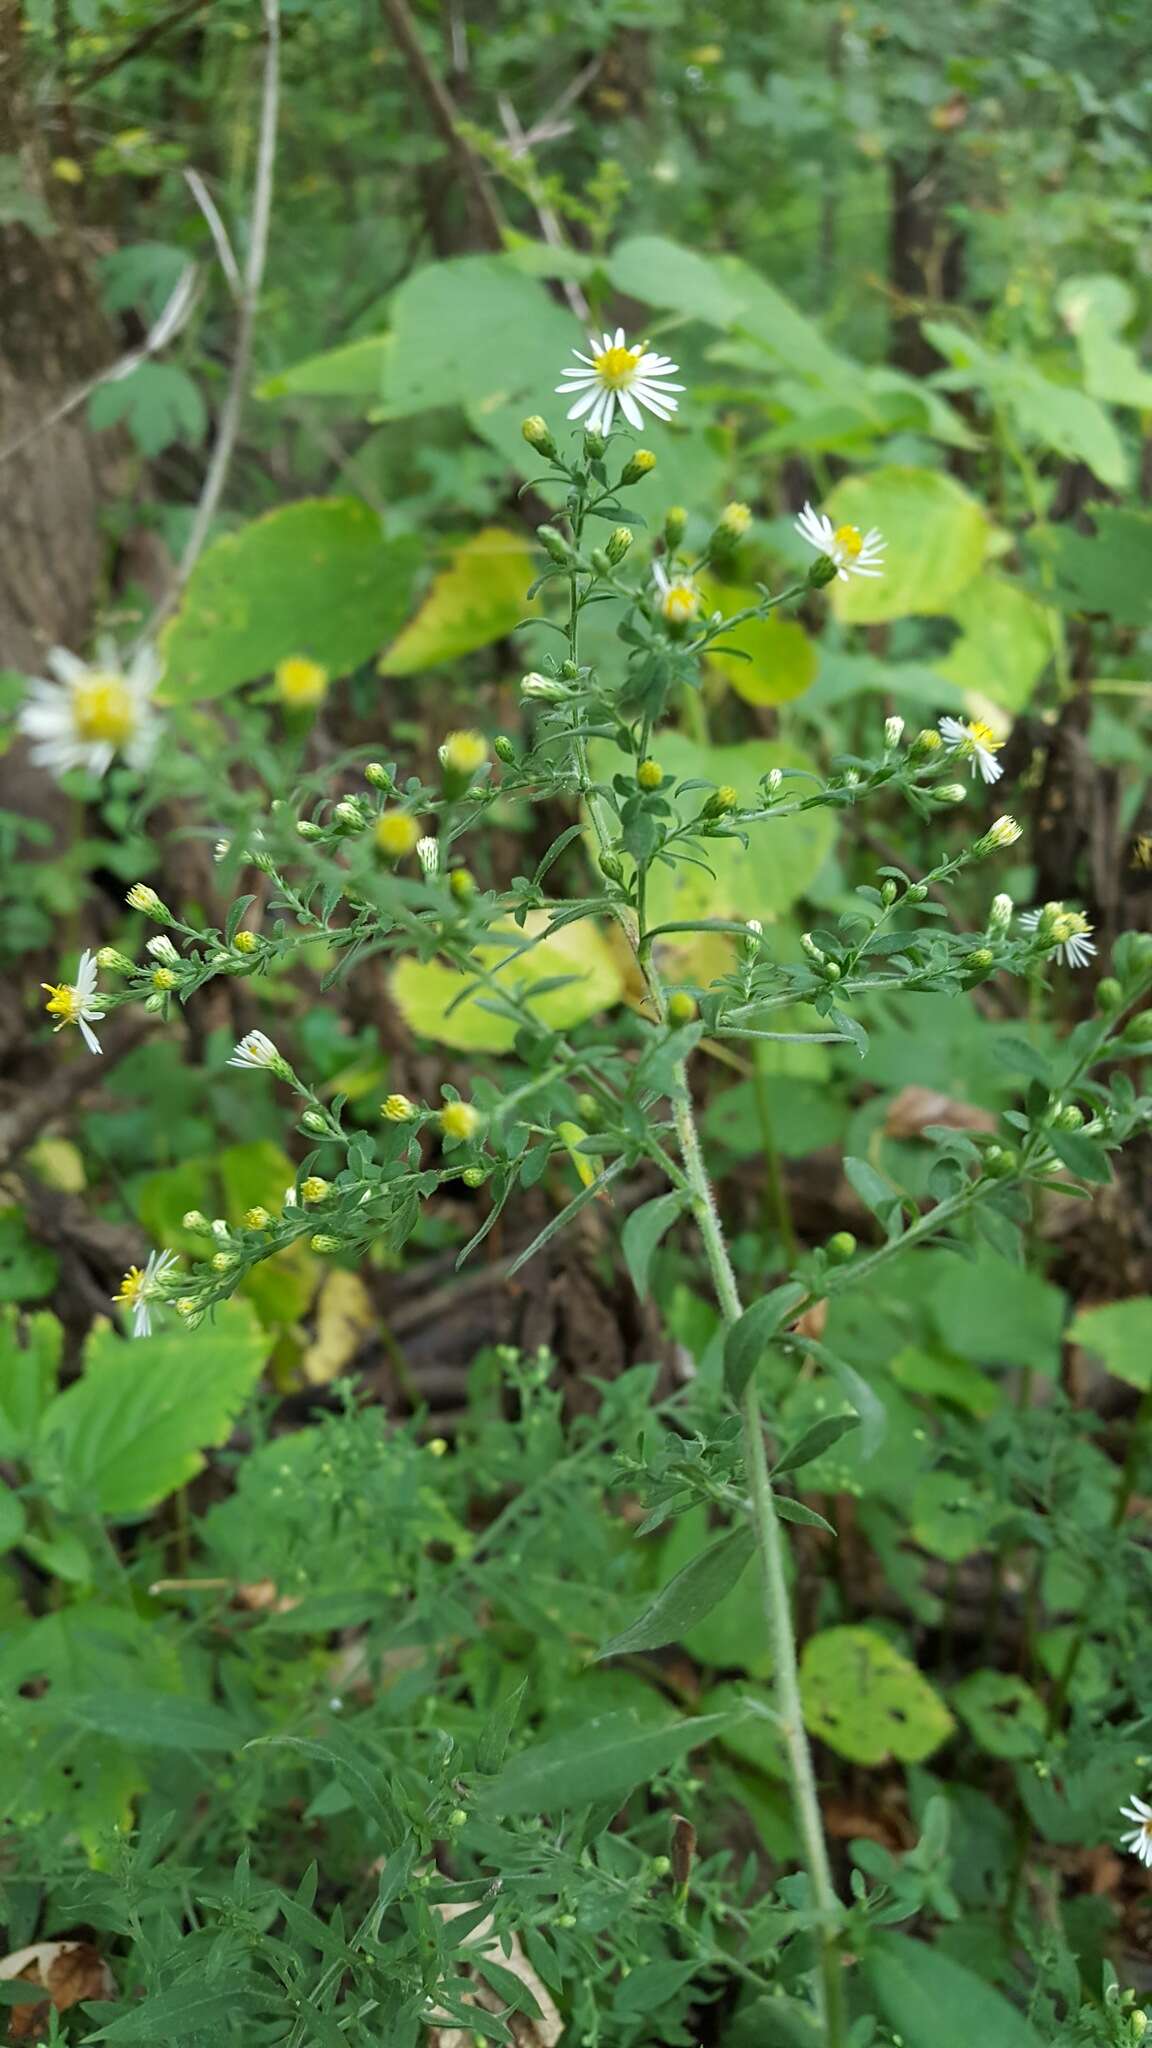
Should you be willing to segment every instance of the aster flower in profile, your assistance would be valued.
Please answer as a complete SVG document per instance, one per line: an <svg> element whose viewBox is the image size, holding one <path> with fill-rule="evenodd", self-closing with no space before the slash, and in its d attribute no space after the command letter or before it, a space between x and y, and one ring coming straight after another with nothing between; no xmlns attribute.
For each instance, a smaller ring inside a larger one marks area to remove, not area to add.
<svg viewBox="0 0 1152 2048"><path fill-rule="evenodd" d="M1038 933L1050 943L1050 956L1075 969L1088 966L1098 950L1091 937L1094 927L1083 913L1066 909L1061 902L1053 902L1038 909L1023 913L1019 919L1022 930L1030 934Z"/></svg>
<svg viewBox="0 0 1152 2048"><path fill-rule="evenodd" d="M56 1019L53 1029L58 1031L70 1024L77 1025L89 1051L96 1055L102 1054L102 1046L90 1025L104 1018L105 1012L97 991L98 970L96 956L87 948L80 957L75 983L54 985L41 984L49 996L44 1008Z"/></svg>
<svg viewBox="0 0 1152 2048"><path fill-rule="evenodd" d="M271 1070L280 1074L286 1067L286 1063L272 1040L260 1030L253 1030L246 1034L236 1046L226 1064L238 1068Z"/></svg>
<svg viewBox="0 0 1152 2048"><path fill-rule="evenodd" d="M163 1296L163 1280L170 1267L176 1263L177 1255L173 1251L153 1252L149 1254L144 1269L133 1265L125 1275L119 1291L114 1297L115 1302L129 1310L132 1316L132 1337L137 1338L151 1336L152 1326L150 1309L153 1301Z"/></svg>
<svg viewBox="0 0 1152 2048"><path fill-rule="evenodd" d="M970 761L970 772L974 777L978 769L986 785L999 781L1004 769L995 756L1005 743L985 720L966 721L946 714L938 720L938 727L944 743L962 757Z"/></svg>
<svg viewBox="0 0 1152 2048"><path fill-rule="evenodd" d="M152 702L164 665L155 648L145 645L125 662L110 637L97 641L95 661L88 663L64 648L52 647L45 660L51 676L29 678L26 698L17 716L18 729L30 739L32 761L57 777L79 768L103 777L117 755L133 768L144 769L153 757L161 726Z"/></svg>
<svg viewBox="0 0 1152 2048"><path fill-rule="evenodd" d="M565 381L555 388L560 395L576 395L567 415L569 419L585 418L587 428L606 434L610 430L617 405L628 423L639 431L644 425L642 408L664 422L677 410L678 399L671 394L682 392L685 386L668 381L679 366L658 352L650 351L644 342L629 346L622 326L589 338L590 356L575 348L576 365L565 371Z"/></svg>
<svg viewBox="0 0 1152 2048"><path fill-rule="evenodd" d="M794 523L795 529L809 545L832 562L839 580L848 582L851 576L875 578L883 574L883 556L886 544L878 528L872 528L865 532L849 522L835 528L827 514L817 513L810 503L806 502L802 512Z"/></svg>
<svg viewBox="0 0 1152 2048"><path fill-rule="evenodd" d="M1130 1831L1121 1836L1121 1846L1133 1854L1146 1866L1152 1868L1152 1806L1134 1794L1128 1804L1120 1808L1121 1816L1134 1824Z"/></svg>

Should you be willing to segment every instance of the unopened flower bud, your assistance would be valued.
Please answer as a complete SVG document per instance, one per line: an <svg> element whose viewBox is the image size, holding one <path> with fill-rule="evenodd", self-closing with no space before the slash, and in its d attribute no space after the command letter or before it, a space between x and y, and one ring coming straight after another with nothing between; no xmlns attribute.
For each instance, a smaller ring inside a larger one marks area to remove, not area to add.
<svg viewBox="0 0 1152 2048"><path fill-rule="evenodd" d="M416 855L423 874L426 880L433 880L438 876L440 868L440 847L437 839L429 835L419 838L416 847Z"/></svg>
<svg viewBox="0 0 1152 2048"><path fill-rule="evenodd" d="M1106 1015L1119 1008L1123 1001L1123 990L1120 982L1113 977L1106 977L1100 981L1096 990L1096 1000L1098 1008Z"/></svg>
<svg viewBox="0 0 1152 2048"><path fill-rule="evenodd" d="M171 922L171 913L155 891L149 885L137 883L132 885L127 894L126 899L128 906L161 922Z"/></svg>
<svg viewBox="0 0 1152 2048"><path fill-rule="evenodd" d="M442 1458L447 1452L449 1447L446 1439L442 1437L436 1437L429 1440L425 1447L430 1455L437 1458Z"/></svg>
<svg viewBox="0 0 1152 2048"><path fill-rule="evenodd" d="M598 461L602 459L606 451L607 443L605 436L598 430L593 428L585 428L583 436L583 449L585 457L591 461Z"/></svg>
<svg viewBox="0 0 1152 2048"><path fill-rule="evenodd" d="M634 451L626 463L620 477L620 485L625 487L636 484L653 471L656 466L656 457L650 450L642 448Z"/></svg>
<svg viewBox="0 0 1152 2048"><path fill-rule="evenodd" d="M933 799L939 804L953 806L963 803L967 799L968 792L962 784L956 783L937 784L930 792Z"/></svg>
<svg viewBox="0 0 1152 2048"><path fill-rule="evenodd" d="M295 829L298 836L309 843L320 840L323 836L323 829L313 821L301 819L297 821Z"/></svg>
<svg viewBox="0 0 1152 2048"><path fill-rule="evenodd" d="M513 765L517 758L516 750L513 742L507 735L498 734L493 741L493 751L499 761L505 765Z"/></svg>
<svg viewBox="0 0 1152 2048"><path fill-rule="evenodd" d="M621 526L613 530L608 539L604 551L610 564L614 566L623 561L633 544L633 534L630 528Z"/></svg>
<svg viewBox="0 0 1152 2048"><path fill-rule="evenodd" d="M686 529L688 516L686 509L681 506L672 506L666 511L663 528L664 540L669 551L673 553L679 545Z"/></svg>
<svg viewBox="0 0 1152 2048"><path fill-rule="evenodd" d="M177 1299L172 1305L182 1317L187 1318L195 1315L197 1308L197 1303L194 1297L183 1296Z"/></svg>
<svg viewBox="0 0 1152 2048"><path fill-rule="evenodd" d="M552 434L542 416L534 415L523 420L521 431L525 441L547 460L555 459L558 451Z"/></svg>
<svg viewBox="0 0 1152 2048"><path fill-rule="evenodd" d="M731 501L722 509L713 537L713 542L722 541L734 542L744 537L752 524L752 513L750 507L742 501Z"/></svg>
<svg viewBox="0 0 1152 2048"><path fill-rule="evenodd" d="M599 857L598 864L602 873L610 880L617 882L622 881L624 874L623 863L617 855L611 852L604 852Z"/></svg>
<svg viewBox="0 0 1152 2048"><path fill-rule="evenodd" d="M782 770L778 768L772 768L761 780L761 786L766 799L773 798L780 788L783 780Z"/></svg>
<svg viewBox="0 0 1152 2048"><path fill-rule="evenodd" d="M475 894L476 888L475 879L467 868L459 867L452 870L448 878L449 889L454 899L461 904L467 904Z"/></svg>
<svg viewBox="0 0 1152 2048"><path fill-rule="evenodd" d="M526 699L547 702L557 702L566 701L570 694L569 687L562 679L545 675L539 672L529 672L521 678L521 693Z"/></svg>
<svg viewBox="0 0 1152 2048"><path fill-rule="evenodd" d="M826 963L826 956L822 950L817 944L811 934L806 932L802 934L800 942L803 950L807 956L815 965L822 966Z"/></svg>
<svg viewBox="0 0 1152 2048"><path fill-rule="evenodd" d="M1013 899L1007 893L999 893L994 898L989 910L988 923L988 931L1003 934L1010 925L1014 908Z"/></svg>
<svg viewBox="0 0 1152 2048"><path fill-rule="evenodd" d="M984 947L973 950L967 957L965 967L970 974L978 976L984 976L992 969L995 963L995 956L989 948Z"/></svg>
<svg viewBox="0 0 1152 2048"><path fill-rule="evenodd" d="M464 1170L461 1178L465 1185L473 1189L478 1188L484 1184L488 1177L487 1169L481 1166L470 1166Z"/></svg>
<svg viewBox="0 0 1152 2048"><path fill-rule="evenodd" d="M414 1120L417 1115L416 1107L407 1096L401 1093L393 1093L388 1096L381 1106L381 1115L387 1121L401 1123Z"/></svg>
<svg viewBox="0 0 1152 2048"><path fill-rule="evenodd" d="M381 762L373 761L366 764L363 772L365 781L372 787L384 793L393 787L393 777Z"/></svg>
<svg viewBox="0 0 1152 2048"><path fill-rule="evenodd" d="M180 957L174 944L164 933L150 938L146 943L146 949L153 958L165 964L178 963Z"/></svg>
<svg viewBox="0 0 1152 2048"><path fill-rule="evenodd" d="M270 1225L272 1220L269 1212L261 1205L256 1205L246 1210L243 1221L249 1229L260 1231L267 1229Z"/></svg>
<svg viewBox="0 0 1152 2048"><path fill-rule="evenodd" d="M928 893L927 885L921 882L910 884L905 895L905 902L915 905L922 903L927 899Z"/></svg>
<svg viewBox="0 0 1152 2048"><path fill-rule="evenodd" d="M333 812L333 822L341 831L352 832L362 830L367 820L357 801L351 798L338 801Z"/></svg>
<svg viewBox="0 0 1152 2048"><path fill-rule="evenodd" d="M924 728L917 733L910 745L909 752L911 758L915 761L922 761L941 749L943 743L940 733L934 728Z"/></svg>
<svg viewBox="0 0 1152 2048"><path fill-rule="evenodd" d="M96 956L98 966L105 970L126 973L134 972L134 963L114 947L106 946L99 949Z"/></svg>
<svg viewBox="0 0 1152 2048"><path fill-rule="evenodd" d="M545 524L537 528L537 539L554 562L567 567L574 558L574 551L570 542L553 525Z"/></svg>
<svg viewBox="0 0 1152 2048"><path fill-rule="evenodd" d="M982 1156L983 1171L992 1179L1001 1179L1010 1177L1016 1170L1018 1163L1017 1155L1013 1149L996 1144L992 1144L985 1149Z"/></svg>
<svg viewBox="0 0 1152 2048"><path fill-rule="evenodd" d="M151 978L152 985L155 990L162 993L169 993L178 986L178 976L168 967L157 967L152 971Z"/></svg>
<svg viewBox="0 0 1152 2048"><path fill-rule="evenodd" d="M421 836L418 823L409 813L397 810L383 811L375 823L373 838L376 849L385 859L396 861L403 859L414 850Z"/></svg>
<svg viewBox="0 0 1152 2048"><path fill-rule="evenodd" d="M889 877L883 884L880 892L882 905L886 908L890 908L896 901L898 894L897 884Z"/></svg>
<svg viewBox="0 0 1152 2048"><path fill-rule="evenodd" d="M461 796L488 760L488 742L480 732L473 730L459 730L450 733L439 749L439 759L443 775L445 794L451 799Z"/></svg>
<svg viewBox="0 0 1152 2048"><path fill-rule="evenodd" d="M730 814L739 808L739 797L734 785L721 785L707 798L701 812L701 816L706 819L714 819Z"/></svg>
<svg viewBox="0 0 1152 2048"><path fill-rule="evenodd" d="M683 1027L695 1021L698 1015L698 1006L694 998L687 991L677 990L668 998L667 1013L669 1024L675 1028Z"/></svg>
<svg viewBox="0 0 1152 2048"><path fill-rule="evenodd" d="M636 771L636 781L642 790L649 792L659 789L663 780L663 770L655 760L647 759L639 764Z"/></svg>
<svg viewBox="0 0 1152 2048"><path fill-rule="evenodd" d="M340 1240L332 1235L324 1234L313 1234L310 1239L310 1249L319 1254L331 1254L337 1252L341 1249Z"/></svg>
<svg viewBox="0 0 1152 2048"><path fill-rule="evenodd" d="M976 855L985 855L993 851L1006 849L1016 843L1022 835L1022 828L1013 817L1006 815L997 819L989 829L976 844L973 850Z"/></svg>
<svg viewBox="0 0 1152 2048"><path fill-rule="evenodd" d="M331 1192L331 1182L318 1175L310 1175L301 1183L300 1194L305 1202L315 1203L325 1200Z"/></svg>
<svg viewBox="0 0 1152 2048"><path fill-rule="evenodd" d="M590 553L590 560L591 566L598 576L605 577L610 575L613 566L605 550L599 547L593 547Z"/></svg>
<svg viewBox="0 0 1152 2048"><path fill-rule="evenodd" d="M223 1251L214 1255L211 1262L213 1269L222 1273L231 1270L237 1263L235 1254Z"/></svg>
<svg viewBox="0 0 1152 2048"><path fill-rule="evenodd" d="M259 937L250 930L245 928L239 928L233 936L232 943L234 950L242 955L251 956L259 949Z"/></svg>
<svg viewBox="0 0 1152 2048"><path fill-rule="evenodd" d="M192 1209L185 1213L182 1219L182 1227L188 1232L200 1234L208 1234L211 1229L210 1223L203 1213L196 1209Z"/></svg>
<svg viewBox="0 0 1152 2048"><path fill-rule="evenodd" d="M845 1263L855 1255L857 1248L857 1240L851 1232L841 1231L833 1235L828 1241L826 1248L829 1258L836 1264Z"/></svg>
<svg viewBox="0 0 1152 2048"><path fill-rule="evenodd" d="M223 862L227 857L231 849L231 842L223 837L215 842L213 850L214 860L218 863Z"/></svg>
<svg viewBox="0 0 1152 2048"><path fill-rule="evenodd" d="M323 1113L310 1107L303 1112L300 1119L301 1125L309 1134L318 1135L328 1134L329 1124Z"/></svg>
<svg viewBox="0 0 1152 2048"><path fill-rule="evenodd" d="M884 729L884 742L886 748L893 749L899 746L903 734L905 722L903 718L898 716L893 716L886 719Z"/></svg>
<svg viewBox="0 0 1152 2048"><path fill-rule="evenodd" d="M1070 1103L1060 1107L1052 1119L1053 1124L1056 1129L1067 1132L1074 1132L1080 1130L1085 1122L1084 1112L1076 1104Z"/></svg>

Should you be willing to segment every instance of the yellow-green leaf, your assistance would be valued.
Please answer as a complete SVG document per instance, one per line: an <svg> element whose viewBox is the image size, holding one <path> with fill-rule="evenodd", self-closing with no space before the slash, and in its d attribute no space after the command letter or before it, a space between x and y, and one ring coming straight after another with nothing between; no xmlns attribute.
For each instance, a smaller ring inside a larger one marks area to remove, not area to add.
<svg viewBox="0 0 1152 2048"><path fill-rule="evenodd" d="M485 528L461 546L434 581L419 610L380 660L380 672L387 675L408 675L440 666L505 636L526 613L525 593L534 576L534 564L525 543L516 535L497 527Z"/></svg>
<svg viewBox="0 0 1152 2048"><path fill-rule="evenodd" d="M772 616L765 619L748 621L724 637L724 646L739 651L710 653L709 664L721 672L740 697L753 705L772 705L787 702L803 694L815 679L819 665L818 648L797 622ZM719 605L728 614L758 602L757 591L709 584L707 594L709 609Z"/></svg>
<svg viewBox="0 0 1152 2048"><path fill-rule="evenodd" d="M551 1029L564 1030L617 1003L624 989L622 970L603 935L590 919L572 923L524 950L546 922L543 916L528 919L523 933L510 924L504 935L507 941L477 949L477 971L486 971L492 983L458 1000L469 984L468 976L440 962L400 961L391 978L391 993L411 1030L463 1052L504 1051L512 1047L519 1025L513 1016L500 1013L498 991L502 987L526 1000L537 1018ZM573 977L566 985L533 997L534 986L560 976Z"/></svg>
<svg viewBox="0 0 1152 2048"><path fill-rule="evenodd" d="M823 507L835 526L852 523L864 531L876 526L886 541L883 575L876 579L857 577L831 585L834 609L846 623L871 623L950 610L959 592L972 581L981 567L990 533L986 514L976 498L942 472L893 465L840 481Z"/></svg>
<svg viewBox="0 0 1152 2048"><path fill-rule="evenodd" d="M951 1733L955 1723L946 1705L915 1665L883 1636L869 1628L848 1626L825 1629L809 1639L801 1661L801 1689L807 1729L840 1755L860 1764L878 1765L893 1757L905 1762L920 1762L933 1753Z"/></svg>
<svg viewBox="0 0 1152 2048"><path fill-rule="evenodd" d="M1053 652L1052 616L1023 589L999 575L981 574L960 593L951 606L951 614L961 628L961 635L944 658L934 663L940 674L1006 708L1017 712L1028 702Z"/></svg>

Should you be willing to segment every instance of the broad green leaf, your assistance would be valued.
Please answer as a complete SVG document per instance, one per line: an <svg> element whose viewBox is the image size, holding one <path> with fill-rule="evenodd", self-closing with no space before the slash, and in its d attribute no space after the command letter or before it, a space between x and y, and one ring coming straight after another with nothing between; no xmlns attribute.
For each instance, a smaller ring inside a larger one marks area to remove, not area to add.
<svg viewBox="0 0 1152 2048"><path fill-rule="evenodd" d="M1152 622L1152 580L1148 575L1148 563L1152 556L1152 513L1096 503L1086 508L1095 524L1095 534L1086 534L1068 525L1037 525L1027 536L1027 550L1046 584L1054 579L1053 600L1068 611L1105 614L1118 624L1145 626Z"/></svg>
<svg viewBox="0 0 1152 2048"><path fill-rule="evenodd" d="M630 1277L638 1295L643 1299L648 1293L649 1271L653 1255L663 1236L685 1209L685 1197L678 1190L649 1200L629 1215L624 1224L621 1236L621 1246Z"/></svg>
<svg viewBox="0 0 1152 2048"><path fill-rule="evenodd" d="M435 580L416 613L378 663L380 674L402 676L441 666L507 635L527 611L525 594L536 570L533 558L521 537L498 527L489 527L474 535L457 550Z"/></svg>
<svg viewBox="0 0 1152 2048"><path fill-rule="evenodd" d="M1000 1515L997 1505L979 1486L955 1473L937 1471L925 1475L918 1483L911 1501L911 1534L914 1540L933 1555L951 1562L958 1562L989 1544Z"/></svg>
<svg viewBox="0 0 1152 2048"><path fill-rule="evenodd" d="M909 1345L890 1360L889 1369L899 1384L931 1398L949 1401L981 1419L991 1415L1002 1403L1004 1398L1001 1387L965 1359Z"/></svg>
<svg viewBox="0 0 1152 2048"><path fill-rule="evenodd" d="M203 1256L204 1236L184 1229L183 1216L190 1211L210 1212L214 1206L210 1165L207 1160L192 1159L143 1176L133 1184L132 1195L134 1212L155 1243L197 1257Z"/></svg>
<svg viewBox="0 0 1152 2048"><path fill-rule="evenodd" d="M979 572L990 536L987 516L977 500L949 476L938 471L893 465L847 478L838 483L822 507L836 526L849 522L864 531L877 526L887 542L882 575L876 579L856 577L830 585L834 611L847 623L876 623L914 615L949 611L958 595Z"/></svg>
<svg viewBox="0 0 1152 2048"><path fill-rule="evenodd" d="M725 280L720 264L709 257L658 235L628 237L613 250L606 266L614 288L650 305L676 310L720 328L728 328L738 324L746 297L736 285Z"/></svg>
<svg viewBox="0 0 1152 2048"><path fill-rule="evenodd" d="M90 425L101 431L123 420L142 453L151 458L176 441L196 447L204 435L207 419L204 402L198 386L186 372L172 364L145 360L125 376L102 383L88 401Z"/></svg>
<svg viewBox="0 0 1152 2048"><path fill-rule="evenodd" d="M1052 654L1055 617L1017 585L1000 576L982 573L954 599L950 610L962 633L936 667L965 691L977 692L1009 710L1018 711L1027 704Z"/></svg>
<svg viewBox="0 0 1152 2048"><path fill-rule="evenodd" d="M1018 1674L986 1669L973 1672L951 1689L951 1701L967 1725L975 1742L991 1755L1020 1761L1039 1754L1045 1741L1046 1713L1043 1703L1030 1685Z"/></svg>
<svg viewBox="0 0 1152 2048"><path fill-rule="evenodd" d="M493 254L452 258L414 273L399 287L392 304L392 346L385 356L381 386L384 416L398 417L452 405L475 407L490 413L517 404L522 414L540 410L541 396L552 392L572 347L586 347L586 338L570 313L560 307L542 282L522 274L510 260Z"/></svg>
<svg viewBox="0 0 1152 2048"><path fill-rule="evenodd" d="M1122 333L1132 320L1136 310L1136 297L1129 285L1110 273L1070 277L1063 282L1057 295L1058 308L1078 347L1087 392L1096 400L1148 410L1152 409L1152 373L1146 368L1132 344L1121 339Z"/></svg>
<svg viewBox="0 0 1152 2048"><path fill-rule="evenodd" d="M950 322L924 321L923 333L954 366L940 381L954 388L978 388L985 393L993 408L1008 412L1020 437L1028 444L1052 450L1064 458L1084 463L1105 485L1121 489L1127 480L1128 464L1123 444L1107 411L1086 392L1049 378L1022 354L989 350L964 329Z"/></svg>
<svg viewBox="0 0 1152 2048"><path fill-rule="evenodd" d="M20 1317L15 1307L0 1308L0 1458L23 1458L36 1435L40 1419L54 1392L63 1339L62 1327L56 1317L44 1311Z"/></svg>
<svg viewBox="0 0 1152 2048"><path fill-rule="evenodd" d="M804 694L814 682L819 666L819 648L796 621L772 615L766 619L747 621L725 637L722 645L739 651L709 653L708 664L721 672L742 700L758 706L788 702ZM708 583L707 600L709 610L719 607L729 614L758 602L758 593L753 589Z"/></svg>
<svg viewBox="0 0 1152 2048"><path fill-rule="evenodd" d="M305 653L338 677L357 667L392 638L407 613L420 546L410 535L386 540L376 514L354 499L306 499L283 507L216 541L204 554L191 576L179 609L161 637L167 664L161 694L170 703L214 698L270 672L282 658Z"/></svg>
<svg viewBox="0 0 1152 2048"><path fill-rule="evenodd" d="M86 1344L84 1376L56 1397L42 1417L41 1439L56 1489L69 1500L112 1517L139 1515L195 1476L204 1466L204 1449L225 1441L243 1402L260 1375L270 1342L245 1304L231 1303L222 1308L215 1322L194 1333L171 1328L147 1338L124 1341L109 1328L97 1331Z"/></svg>
<svg viewBox="0 0 1152 2048"><path fill-rule="evenodd" d="M598 1654L600 1659L658 1647L683 1639L686 1633L702 1622L736 1585L755 1550L755 1537L750 1527L740 1526L727 1533L690 1561L661 1589L635 1622L605 1642Z"/></svg>
<svg viewBox="0 0 1152 2048"><path fill-rule="evenodd" d="M1076 1316L1068 1333L1069 1339L1102 1359L1108 1372L1145 1392L1152 1386L1152 1296L1141 1296L1085 1309Z"/></svg>
<svg viewBox="0 0 1152 2048"><path fill-rule="evenodd" d="M946 1740L955 1725L947 1707L916 1666L883 1636L865 1627L845 1626L824 1630L809 1639L801 1661L801 1689L806 1727L838 1754L858 1764L878 1765L893 1757L903 1762L922 1762Z"/></svg>
<svg viewBox="0 0 1152 2048"><path fill-rule="evenodd" d="M1058 1368L1067 1299L1063 1292L1038 1276L988 1251L981 1251L975 1262L927 1252L917 1255L918 1277L926 1291L926 1301L942 1345L979 1365L1022 1365L1051 1374Z"/></svg>
<svg viewBox="0 0 1152 2048"><path fill-rule="evenodd" d="M864 1958L864 1971L886 2019L907 2048L1017 2048L1041 2048L1041 2040L1022 2013L986 1981L938 1949L887 1929L870 1935Z"/></svg>
<svg viewBox="0 0 1152 2048"><path fill-rule="evenodd" d="M656 1727L642 1725L629 1713L618 1713L590 1719L574 1730L529 1747L512 1757L494 1781L477 1794L477 1804L486 1812L500 1815L525 1812L554 1814L611 1799L621 1803L631 1792L709 1741L731 1723L731 1714L719 1714L675 1721Z"/></svg>
<svg viewBox="0 0 1152 2048"><path fill-rule="evenodd" d="M307 396L362 399L375 402L380 389L391 337L386 334L363 338L302 360L267 378L256 388L256 397L268 401L294 396Z"/></svg>
<svg viewBox="0 0 1152 2048"><path fill-rule="evenodd" d="M46 1246L38 1242L29 1231L22 1208L13 1206L0 1209L0 1301L26 1302L40 1299L51 1292L55 1285L59 1269L55 1254Z"/></svg>
<svg viewBox="0 0 1152 2048"><path fill-rule="evenodd" d="M236 1751L244 1744L246 1729L230 1714L210 1701L199 1701L160 1691L110 1691L70 1693L61 1701L61 1711L67 1719L83 1729L113 1738L131 1748L166 1748L189 1752Z"/></svg>
<svg viewBox="0 0 1152 2048"><path fill-rule="evenodd" d="M523 934L514 925L507 928L508 945L496 943L477 949L477 965L490 979L460 1001L472 978L439 962L401 961L391 976L390 990L410 1030L465 1052L510 1050L521 1023L512 1015L499 1009L499 989L504 988L528 1003L533 1016L550 1029L564 1030L617 1003L623 992L622 971L604 936L591 920L574 921L528 948L524 944L533 937L534 919L529 917ZM572 977L566 985L533 998L533 985L560 976ZM540 931L545 921L541 916L534 928Z"/></svg>
<svg viewBox="0 0 1152 2048"><path fill-rule="evenodd" d="M833 843L836 829L830 813L817 809L803 816L768 821L751 830L747 849L738 838L709 840L703 854L711 874L696 866L668 867L659 861L650 872L648 898L651 924L681 919L719 917L770 919L789 908L815 879ZM756 801L758 779L775 767L815 771L816 763L799 749L774 741L754 740L731 746L705 746L673 732L661 736L658 759L667 772L680 779L701 778L718 785L732 785L744 803ZM590 749L594 776L605 783L616 773L634 771L634 763L608 742L594 742ZM691 817L699 807L700 792L683 800L683 815Z"/></svg>

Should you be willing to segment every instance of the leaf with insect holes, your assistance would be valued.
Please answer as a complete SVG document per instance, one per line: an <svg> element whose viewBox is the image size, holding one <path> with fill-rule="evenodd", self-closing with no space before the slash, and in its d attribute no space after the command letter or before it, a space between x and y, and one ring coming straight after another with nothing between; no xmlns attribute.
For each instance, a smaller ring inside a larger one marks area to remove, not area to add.
<svg viewBox="0 0 1152 2048"><path fill-rule="evenodd" d="M867 1627L843 1626L824 1630L809 1638L801 1661L801 1687L806 1727L839 1755L863 1765L878 1765L893 1757L903 1762L921 1762L931 1754L952 1734L953 1719L944 1703L916 1666L884 1637Z"/></svg>

